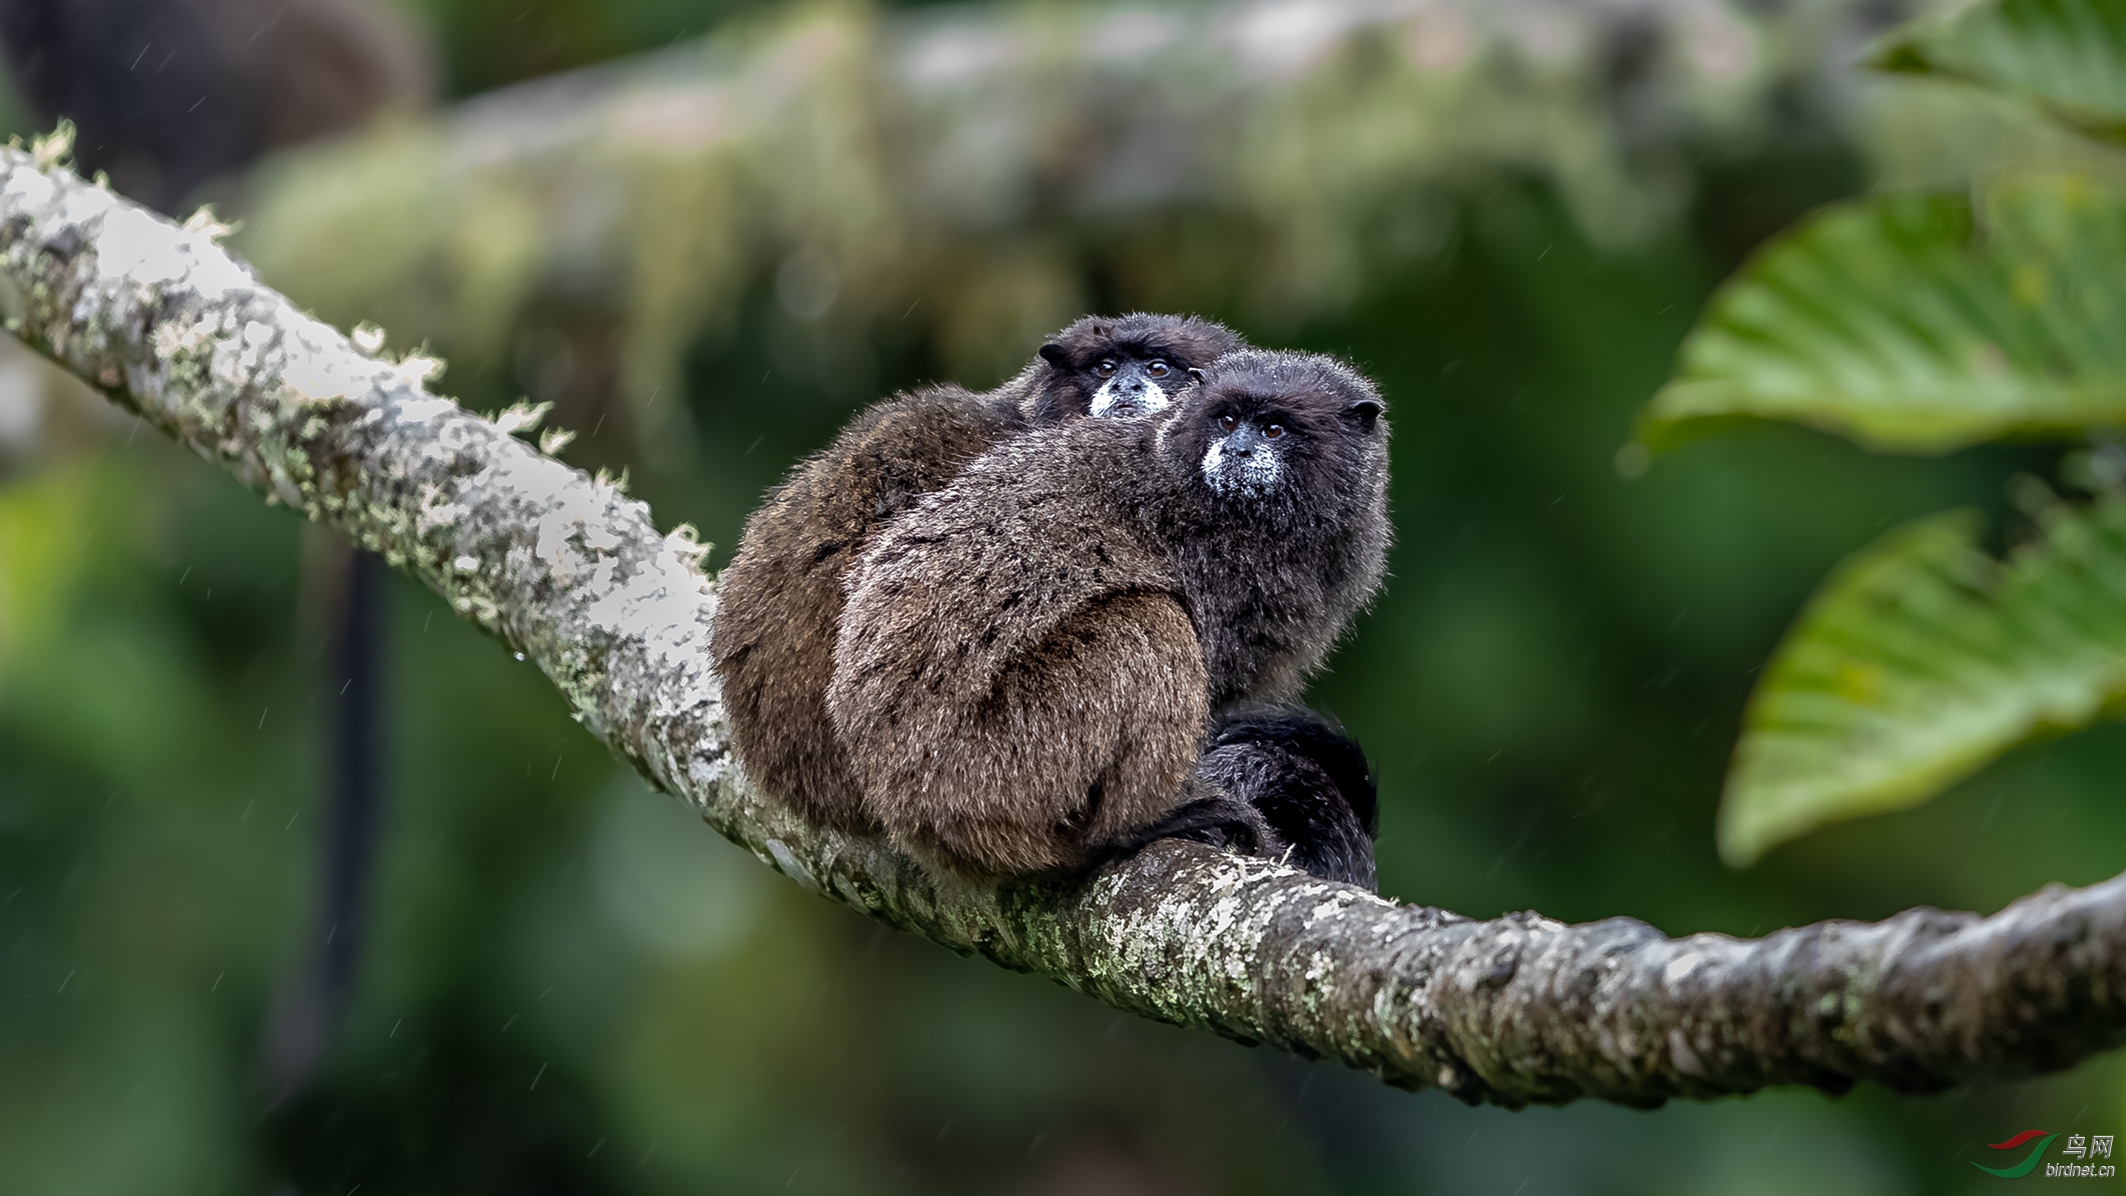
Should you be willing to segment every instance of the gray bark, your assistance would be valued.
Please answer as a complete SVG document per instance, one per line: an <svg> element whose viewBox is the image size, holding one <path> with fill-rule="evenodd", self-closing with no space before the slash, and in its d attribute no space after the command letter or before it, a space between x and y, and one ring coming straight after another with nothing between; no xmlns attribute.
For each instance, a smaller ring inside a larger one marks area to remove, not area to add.
<svg viewBox="0 0 2126 1196"><path fill-rule="evenodd" d="M1571 927L1530 913L1485 922L1394 902L1264 862L1170 841L1078 882L980 886L924 873L877 841L805 827L749 786L731 757L706 647L717 599L689 530L658 533L645 505L514 438L528 418L480 419L425 389L431 363L390 361L301 313L220 249L208 221L180 228L56 167L51 146L0 150L0 312L11 332L265 496L325 523L411 572L547 673L586 728L724 834L803 885L943 945L1046 976L1134 1013L1340 1061L1407 1088L1439 1086L1466 1100L1516 1105L1589 1096L1638 1105L1801 1082L1838 1090L1861 1078L1916 1091L2063 1067L2126 1038L2126 877L2084 890L2049 889L1989 918L1915 909L1881 924L1821 923L1748 942L1714 934L1672 939L1629 919Z"/></svg>

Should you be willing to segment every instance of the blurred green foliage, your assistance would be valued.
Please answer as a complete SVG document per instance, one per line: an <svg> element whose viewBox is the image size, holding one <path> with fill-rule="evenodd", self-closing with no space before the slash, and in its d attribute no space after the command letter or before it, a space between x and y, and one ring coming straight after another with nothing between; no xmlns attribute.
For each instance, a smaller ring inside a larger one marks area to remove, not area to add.
<svg viewBox="0 0 2126 1196"><path fill-rule="evenodd" d="M1833 431L1883 451L1938 452L2001 437L2075 437L2089 428L2126 424L2126 346L2117 335L2126 289L2113 266L2126 261L2126 196L2077 175L1989 179L1977 193L1922 192L1870 198L1817 214L1780 240L1725 287L1681 351L1677 374L1650 403L1640 436L1657 446L1704 433L1701 426L1744 416L1788 420Z"/></svg>
<svg viewBox="0 0 2126 1196"><path fill-rule="evenodd" d="M1916 1099L1793 1092L1644 1113L1591 1105L1510 1113L1388 1090L1365 1077L1127 1018L1072 993L898 936L783 882L641 785L580 731L539 676L408 583L390 592L390 791L376 907L358 995L315 1086L283 1095L257 1078L265 1012L307 954L328 683L298 525L193 458L119 424L91 450L37 455L0 479L0 998L0 1189L58 1193L663 1192L1893 1193L1979 1190L1971 1152L2031 1125L2097 1134L2121 1129L2121 1071L2109 1058L2058 1077ZM1213 196L1061 214L1035 204L946 243L984 268L880 285L945 296L970 276L1008 287L1019 259L1088 308L1191 304L1269 343L1347 353L1382 381L1397 420L1393 579L1313 695L1351 724L1383 777L1383 890L1478 916L1531 907L1568 920L1632 914L1672 932L1754 933L1823 917L1878 917L1916 903L1989 910L2050 880L2087 883L2120 870L2126 811L2113 797L2126 740L2115 728L2016 752L1924 809L1826 831L1736 874L1713 851L1714 798L1755 672L1817 578L1888 525L1955 504L2002 512L2004 478L2051 464L2044 450L1984 446L1937 458L1875 458L1836 438L1773 425L1702 443L1626 483L1612 461L1709 291L1761 237L1873 177L1853 126L1804 103L1723 140L1648 151L1684 168L1630 238L1607 237L1553 175L1508 162L1442 187L1431 173L1384 174L1365 212L1422 208L1423 239L1334 210L1319 217L1363 265L1297 308L1260 303L1256 225ZM670 457L595 422L614 386L586 384L630 308L568 287L531 287L499 316L491 361L417 334L435 289L377 290L365 317L451 352L457 393L494 408L546 373L581 400L576 462L627 465L665 522L692 521L727 546L757 494L873 393L977 362L996 372L1038 343L1005 328L963 343L941 321L811 318L789 252L735 238L749 256L683 337L662 402L683 411ZM512 46L514 6L431 0L461 91L562 62L653 45L722 11L547 0L524 19L608 30L549 61ZM488 207L455 195L501 240L534 226L505 188ZM268 280L298 292L347 284L269 265Z"/></svg>
<svg viewBox="0 0 2126 1196"><path fill-rule="evenodd" d="M1572 213L1575 226L1606 249L1642 244L1688 200L1694 158L1738 159L1777 135L1778 122L1821 114L1809 80L1831 45L1853 40L1851 4L1836 0L1757 20L1737 9L1681 7L1623 26L1598 9L1393 11L1362 4L1116 8L1095 4L961 7L887 19L860 4L818 4L750 18L624 69L533 82L476 100L450 116L292 155L259 173L237 248L330 321L379 320L401 344L430 343L450 358L461 395L498 406L523 391L655 466L683 469L696 439L689 406L660 400L688 382L688 359L764 345L760 376L826 399L835 418L913 371L985 382L1014 373L1038 339L1087 310L1125 301L1159 309L1213 308L1283 334L1314 315L1346 311L1369 278L1437 258L1454 230L1454 209L1508 181L1542 180ZM746 327L748 296L766 293L781 317ZM735 401L745 376L708 380Z"/></svg>
<svg viewBox="0 0 2126 1196"><path fill-rule="evenodd" d="M763 0L617 0L596 4L572 0L412 0L404 6L426 20L434 37L451 95L465 96L554 71L579 67L665 44L699 33L731 18L767 8Z"/></svg>
<svg viewBox="0 0 2126 1196"><path fill-rule="evenodd" d="M2126 14L2104 0L2023 0L2017 3L1981 3L1920 23L1890 39L1872 57L1872 65L1882 69L1966 82L1983 90L2037 106L2056 119L2086 135L2111 142L2126 140L2126 78L2122 78L2118 66L2126 57Z"/></svg>
<svg viewBox="0 0 2126 1196"><path fill-rule="evenodd" d="M2126 192L2115 185L2126 56L2126 7L2082 0L1990 0L1895 32L1872 55L1873 64L1929 81L1962 83L2089 138L2108 166L2068 173L1997 169L1956 190L1865 196L1817 212L1767 246L1721 288L1681 348L1676 376L1652 399L1619 466L1640 471L1653 449L1752 417L1820 426L1882 451L1931 453L2004 437L2087 442L2062 463L2061 479L2102 499L2079 514L2035 477L2017 478L2018 504L2043 530L1999 565L1975 544L1980 522L1957 514L1899 529L1846 562L1818 593L1779 647L1750 703L1723 798L1718 835L1724 856L1738 864L1827 822L1921 803L2028 738L2079 729L2126 703L2126 629L2117 625L2126 590L2126 544L2114 538L2126 462L2116 442L2126 415L2121 326L2126 317Z"/></svg>
<svg viewBox="0 0 2126 1196"><path fill-rule="evenodd" d="M1977 545L1982 523L1966 510L1925 518L1894 531L1842 563L1811 601L1770 662L1747 712L1718 827L1723 851L1738 863L1752 862L1765 849L1830 821L1917 805L2031 737L2080 729L2126 704L2119 662L2126 653L2126 505L2112 497L2080 512L2054 500L2038 513L2044 533L2003 563Z"/></svg>

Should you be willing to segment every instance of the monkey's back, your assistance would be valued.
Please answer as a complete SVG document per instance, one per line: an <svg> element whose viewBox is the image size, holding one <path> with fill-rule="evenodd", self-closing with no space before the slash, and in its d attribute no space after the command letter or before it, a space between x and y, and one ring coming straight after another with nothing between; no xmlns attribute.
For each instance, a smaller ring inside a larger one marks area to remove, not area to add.
<svg viewBox="0 0 2126 1196"><path fill-rule="evenodd" d="M1150 434L1147 424L1086 420L1017 438L979 461L882 531L852 575L827 703L868 808L903 848L964 871L1018 873L1083 864L1099 846L1158 819L1175 805L1196 759L1208 709L1202 653L1164 554L1148 541L1107 479L1127 474Z"/></svg>
<svg viewBox="0 0 2126 1196"><path fill-rule="evenodd" d="M861 413L830 445L799 464L747 521L738 550L720 578L722 602L711 642L737 753L754 780L814 820L845 828L866 828L860 796L828 718L825 699L844 600L844 577L877 530L925 494L943 487L968 463L1026 426L1012 401L940 385L899 396Z"/></svg>

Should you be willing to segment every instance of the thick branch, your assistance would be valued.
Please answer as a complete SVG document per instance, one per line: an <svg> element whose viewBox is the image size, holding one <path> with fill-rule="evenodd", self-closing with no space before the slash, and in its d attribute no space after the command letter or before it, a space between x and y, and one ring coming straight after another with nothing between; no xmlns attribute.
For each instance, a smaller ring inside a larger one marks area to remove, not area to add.
<svg viewBox="0 0 2126 1196"><path fill-rule="evenodd" d="M711 825L800 883L947 946L1050 977L1132 1012L1341 1061L1408 1088L1438 1085L1465 1099L1514 1105L1594 1096L1637 1105L1801 1082L1837 1089L1862 1078L1913 1091L2059 1068L2126 1039L2126 877L2082 891L2050 889L1989 918L1916 909L1880 924L1823 923L1748 942L1711 934L1673 940L1628 919L1571 927L1530 914L1483 922L1392 902L1265 863L1171 842L1077 884L980 887L926 875L878 842L803 827L748 786L730 757L705 645L717 602L689 534L659 535L645 507L423 389L424 367L372 357L259 284L200 228L180 229L21 150L0 150L0 309L10 330L263 494L325 522L422 578L458 610L539 663L588 728L657 784L695 804Z"/></svg>

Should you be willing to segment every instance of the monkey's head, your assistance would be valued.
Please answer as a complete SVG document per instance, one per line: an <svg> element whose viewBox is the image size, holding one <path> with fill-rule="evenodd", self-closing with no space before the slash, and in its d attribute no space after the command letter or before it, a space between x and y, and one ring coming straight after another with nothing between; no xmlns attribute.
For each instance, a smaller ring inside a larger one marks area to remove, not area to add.
<svg viewBox="0 0 2126 1196"><path fill-rule="evenodd" d="M1085 317L1068 326L1038 351L1041 360L1027 412L1037 422L1046 424L1077 416L1118 417L1155 413L1166 408L1188 383L1190 370L1203 368L1246 344L1238 335L1219 324L1191 316L1133 313L1118 317Z"/></svg>
<svg viewBox="0 0 2126 1196"><path fill-rule="evenodd" d="M1366 501L1385 478L1387 428L1382 400L1372 384L1345 364L1324 355L1250 350L1232 354L1193 374L1196 384L1159 434L1170 464L1189 486L1205 491L1214 505L1283 513L1329 515Z"/></svg>

